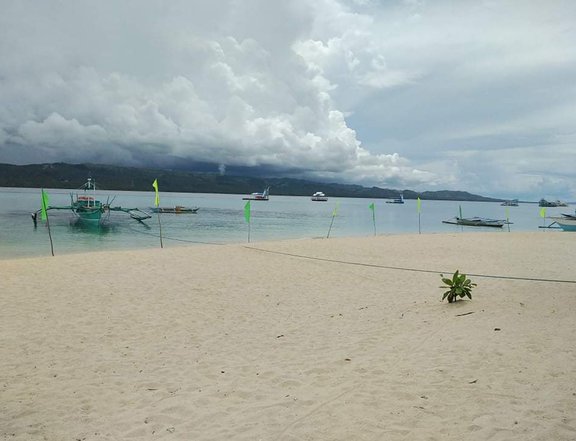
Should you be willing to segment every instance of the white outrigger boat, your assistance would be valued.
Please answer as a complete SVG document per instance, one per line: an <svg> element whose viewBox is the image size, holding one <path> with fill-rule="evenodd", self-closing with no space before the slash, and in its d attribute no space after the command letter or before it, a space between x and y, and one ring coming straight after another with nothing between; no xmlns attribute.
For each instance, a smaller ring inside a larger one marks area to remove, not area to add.
<svg viewBox="0 0 576 441"><path fill-rule="evenodd" d="M549 225L544 227L539 228L560 228L564 231L576 231L576 212L575 215L562 213L562 217L550 217L548 218L554 221Z"/></svg>
<svg viewBox="0 0 576 441"><path fill-rule="evenodd" d="M451 219L443 221L442 222L447 224L451 224L464 226L487 227L493 227L500 228L507 224L511 224L506 220L491 219L478 217L466 218L456 217Z"/></svg>

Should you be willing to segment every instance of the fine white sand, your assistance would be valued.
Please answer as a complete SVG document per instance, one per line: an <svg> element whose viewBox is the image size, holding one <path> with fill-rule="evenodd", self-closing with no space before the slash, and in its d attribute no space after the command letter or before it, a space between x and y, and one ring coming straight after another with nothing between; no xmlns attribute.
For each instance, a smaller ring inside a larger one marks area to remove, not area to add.
<svg viewBox="0 0 576 441"><path fill-rule="evenodd" d="M24 441L111 440L576 440L576 284L532 279L576 280L576 234L555 232L515 233L498 232L307 240L74 255L0 261L0 439ZM466 272L477 284L471 301L441 302L440 273L458 270ZM398 267L432 271L418 272L387 268ZM493 275L519 278L486 278L478 275Z"/></svg>

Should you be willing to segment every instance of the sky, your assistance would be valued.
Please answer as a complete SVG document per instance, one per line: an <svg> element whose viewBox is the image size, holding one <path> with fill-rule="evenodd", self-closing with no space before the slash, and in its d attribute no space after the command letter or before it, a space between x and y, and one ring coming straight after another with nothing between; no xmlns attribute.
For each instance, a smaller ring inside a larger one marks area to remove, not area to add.
<svg viewBox="0 0 576 441"><path fill-rule="evenodd" d="M229 173L239 167L306 179L421 191L460 190L492 197L537 200L541 198L576 201L576 2L571 0L285 0L1 0L0 5L0 163L90 162L141 167L187 167L197 163L214 163L214 172Z"/></svg>

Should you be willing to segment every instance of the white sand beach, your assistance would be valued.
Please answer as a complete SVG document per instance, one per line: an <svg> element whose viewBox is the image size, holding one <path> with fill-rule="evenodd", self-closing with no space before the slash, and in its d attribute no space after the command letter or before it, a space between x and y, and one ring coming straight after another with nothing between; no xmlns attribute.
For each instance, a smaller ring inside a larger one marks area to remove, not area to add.
<svg viewBox="0 0 576 441"><path fill-rule="evenodd" d="M576 234L542 231L534 233L464 233L305 240L99 253L0 261L0 439L21 441L110 440L442 440L576 440ZM459 268L477 284L471 301L443 302L439 272L451 273Z"/></svg>

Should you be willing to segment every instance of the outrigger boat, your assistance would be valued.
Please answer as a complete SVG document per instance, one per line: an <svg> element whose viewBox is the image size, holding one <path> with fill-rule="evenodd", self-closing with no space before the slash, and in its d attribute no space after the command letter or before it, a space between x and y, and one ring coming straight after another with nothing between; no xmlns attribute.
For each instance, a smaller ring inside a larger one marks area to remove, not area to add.
<svg viewBox="0 0 576 441"><path fill-rule="evenodd" d="M192 214L196 213L199 209L199 207L190 208L178 205L174 207L157 207L151 208L151 211L155 213L163 213L184 214L190 213Z"/></svg>
<svg viewBox="0 0 576 441"><path fill-rule="evenodd" d="M570 217L555 218L555 223L559 225L560 228L565 231L576 231L576 217L572 216L568 216Z"/></svg>
<svg viewBox="0 0 576 441"><path fill-rule="evenodd" d="M93 224L100 224L105 222L109 217L111 211L124 212L130 215L134 220L142 221L151 217L149 214L137 208L112 207L110 202L103 203L96 198L96 189L95 182L89 177L87 181L79 190L83 190L83 193L79 194L70 193L71 200L70 205L62 206L48 206L46 210L71 210L77 220ZM38 215L42 210L40 209L32 214L32 220L36 226Z"/></svg>
<svg viewBox="0 0 576 441"><path fill-rule="evenodd" d="M267 201L269 200L269 191L270 187L268 187L261 193L255 192L257 193L251 193L249 196L243 197L243 200Z"/></svg>
<svg viewBox="0 0 576 441"><path fill-rule="evenodd" d="M451 224L464 226L487 227L493 227L500 228L507 224L511 224L507 220L503 220L491 219L478 217L466 218L456 217L451 219L443 221L442 222L447 224Z"/></svg>
<svg viewBox="0 0 576 441"><path fill-rule="evenodd" d="M560 228L564 231L576 231L576 215L562 213L562 217L550 217L548 218L554 221L550 225L546 226L542 226L539 228L549 228L553 229L556 228Z"/></svg>

